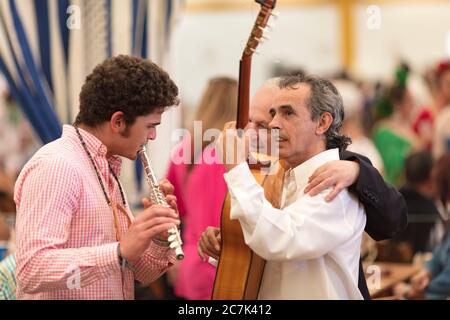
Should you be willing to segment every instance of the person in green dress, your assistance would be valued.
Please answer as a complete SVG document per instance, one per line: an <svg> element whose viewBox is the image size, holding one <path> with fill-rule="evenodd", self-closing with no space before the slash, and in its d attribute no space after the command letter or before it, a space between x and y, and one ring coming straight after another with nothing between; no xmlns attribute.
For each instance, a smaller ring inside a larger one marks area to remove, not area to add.
<svg viewBox="0 0 450 320"><path fill-rule="evenodd" d="M404 163L407 156L413 151L418 151L422 149L422 143L418 137L411 128L411 122L410 120L414 106L414 102L413 97L404 82L399 82L392 86L389 92L389 99L393 106L393 113L387 118L378 122L374 130L373 139L376 146L379 151L383 161L385 170L385 180L396 186L402 185L403 179Z"/></svg>

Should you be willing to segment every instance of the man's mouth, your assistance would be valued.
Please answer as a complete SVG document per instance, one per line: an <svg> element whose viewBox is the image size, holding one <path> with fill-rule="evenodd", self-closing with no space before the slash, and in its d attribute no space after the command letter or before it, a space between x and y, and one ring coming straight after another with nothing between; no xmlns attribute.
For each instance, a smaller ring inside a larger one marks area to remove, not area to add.
<svg viewBox="0 0 450 320"><path fill-rule="evenodd" d="M142 145L140 145L136 153L138 154L140 150L141 150L147 145L144 144Z"/></svg>

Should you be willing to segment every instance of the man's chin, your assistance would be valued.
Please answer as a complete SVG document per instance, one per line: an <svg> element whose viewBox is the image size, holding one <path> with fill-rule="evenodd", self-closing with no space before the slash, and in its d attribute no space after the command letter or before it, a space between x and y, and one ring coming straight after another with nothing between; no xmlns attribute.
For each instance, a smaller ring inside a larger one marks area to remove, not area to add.
<svg viewBox="0 0 450 320"><path fill-rule="evenodd" d="M280 148L278 153L278 157L281 161L282 160L286 159L289 155L288 153L283 151L282 148Z"/></svg>
<svg viewBox="0 0 450 320"><path fill-rule="evenodd" d="M137 153L135 154L123 154L119 155L130 160L135 161L137 158Z"/></svg>

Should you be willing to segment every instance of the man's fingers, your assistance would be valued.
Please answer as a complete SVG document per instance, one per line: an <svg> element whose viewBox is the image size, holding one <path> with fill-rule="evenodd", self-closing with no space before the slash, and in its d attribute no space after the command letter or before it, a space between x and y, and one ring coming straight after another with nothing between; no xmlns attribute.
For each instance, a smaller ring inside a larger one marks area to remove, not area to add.
<svg viewBox="0 0 450 320"><path fill-rule="evenodd" d="M220 252L220 242L218 240L216 235L214 234L213 233L210 237L211 240L213 244L214 248L217 252Z"/></svg>
<svg viewBox="0 0 450 320"><path fill-rule="evenodd" d="M217 235L217 239L220 244L222 239L221 238L221 233L219 232Z"/></svg>
<svg viewBox="0 0 450 320"><path fill-rule="evenodd" d="M156 205L152 205L152 206L148 208L142 212L138 214L135 221L140 223L141 222L158 217L167 217L171 218L178 219L178 215L174 209L162 206Z"/></svg>
<svg viewBox="0 0 450 320"><path fill-rule="evenodd" d="M174 190L174 188L172 184L166 179L163 179L158 183L160 188L163 192L165 195L169 195L173 194Z"/></svg>
<svg viewBox="0 0 450 320"><path fill-rule="evenodd" d="M210 256L215 257L220 253L220 244L217 239L215 234L208 228L202 235L200 240L199 242L201 246L203 252Z"/></svg>
<svg viewBox="0 0 450 320"><path fill-rule="evenodd" d="M329 202L333 200L339 193L343 188L344 187L338 184L334 188L325 198L326 202Z"/></svg>
<svg viewBox="0 0 450 320"><path fill-rule="evenodd" d="M145 198L143 198L142 201L142 203L145 209L151 206L152 204L153 203L149 200L151 199Z"/></svg>
<svg viewBox="0 0 450 320"><path fill-rule="evenodd" d="M208 227L202 234L198 242L197 247L197 252L204 262L207 260L207 255L215 259L219 259L220 249L220 228Z"/></svg>
<svg viewBox="0 0 450 320"><path fill-rule="evenodd" d="M327 169L327 164L324 164L315 170L311 176L309 177L308 182L310 182L314 180L316 178L324 173Z"/></svg>
<svg viewBox="0 0 450 320"><path fill-rule="evenodd" d="M177 226L180 224L180 221L177 219L165 217L157 217L152 219L141 223L142 224L138 227L141 228L143 230L147 230L152 228L158 225L170 223Z"/></svg>
<svg viewBox="0 0 450 320"><path fill-rule="evenodd" d="M177 200L176 196L172 195L167 195L166 197L166 201L170 207L172 207L174 210L178 212L177 201Z"/></svg>
<svg viewBox="0 0 450 320"><path fill-rule="evenodd" d="M163 223L165 224L156 225L146 231L142 233L143 237L148 238L152 238L156 236L165 232L174 227L174 224L172 223Z"/></svg>
<svg viewBox="0 0 450 320"><path fill-rule="evenodd" d="M217 260L219 260L219 254L214 252L209 252L209 256Z"/></svg>
<svg viewBox="0 0 450 320"><path fill-rule="evenodd" d="M201 246L201 243L200 240L197 246L197 251L199 256L201 257L202 261L206 261L206 258L204 254Z"/></svg>
<svg viewBox="0 0 450 320"><path fill-rule="evenodd" d="M168 203L172 201L175 201L176 203L177 199L176 196L172 195L167 195L165 198Z"/></svg>
<svg viewBox="0 0 450 320"><path fill-rule="evenodd" d="M325 179L322 181L308 192L309 195L311 196L315 196L330 187L333 186L333 180L329 179Z"/></svg>
<svg viewBox="0 0 450 320"><path fill-rule="evenodd" d="M328 177L326 173L327 172L324 172L320 174L315 176L312 180L310 180L307 186L304 191L304 193L307 193L321 183Z"/></svg>
<svg viewBox="0 0 450 320"><path fill-rule="evenodd" d="M214 248L219 252L220 252L220 246L221 242L220 229L218 228L212 227L208 227L205 233L207 238Z"/></svg>
<svg viewBox="0 0 450 320"><path fill-rule="evenodd" d="M220 249L220 244L219 244L215 235L215 234L209 230L206 232L205 241L210 250L214 250L219 251Z"/></svg>
<svg viewBox="0 0 450 320"><path fill-rule="evenodd" d="M207 260L207 255L209 255L208 248L207 249L207 244L205 235L204 234L199 242L198 248L201 253L201 258L202 256L204 262L205 261Z"/></svg>
<svg viewBox="0 0 450 320"><path fill-rule="evenodd" d="M219 252L218 252L213 248L211 247L209 243L205 245L204 242L202 248L202 249L205 254L215 259L218 259L219 257Z"/></svg>

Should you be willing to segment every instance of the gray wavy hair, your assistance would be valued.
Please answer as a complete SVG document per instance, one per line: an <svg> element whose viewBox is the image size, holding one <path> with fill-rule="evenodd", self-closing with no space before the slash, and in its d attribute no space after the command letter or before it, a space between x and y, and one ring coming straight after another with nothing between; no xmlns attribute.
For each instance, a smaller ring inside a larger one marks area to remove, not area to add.
<svg viewBox="0 0 450 320"><path fill-rule="evenodd" d="M298 85L303 83L310 86L311 93L307 102L307 106L311 113L311 120L317 120L323 113L327 112L331 114L334 120L325 134L326 140L326 149L339 148L339 150L345 150L351 142L350 138L339 133L344 119L344 111L342 98L335 86L328 80L313 75L297 74L293 74L280 77L278 84L279 88L283 89L287 88L294 89L298 88Z"/></svg>

